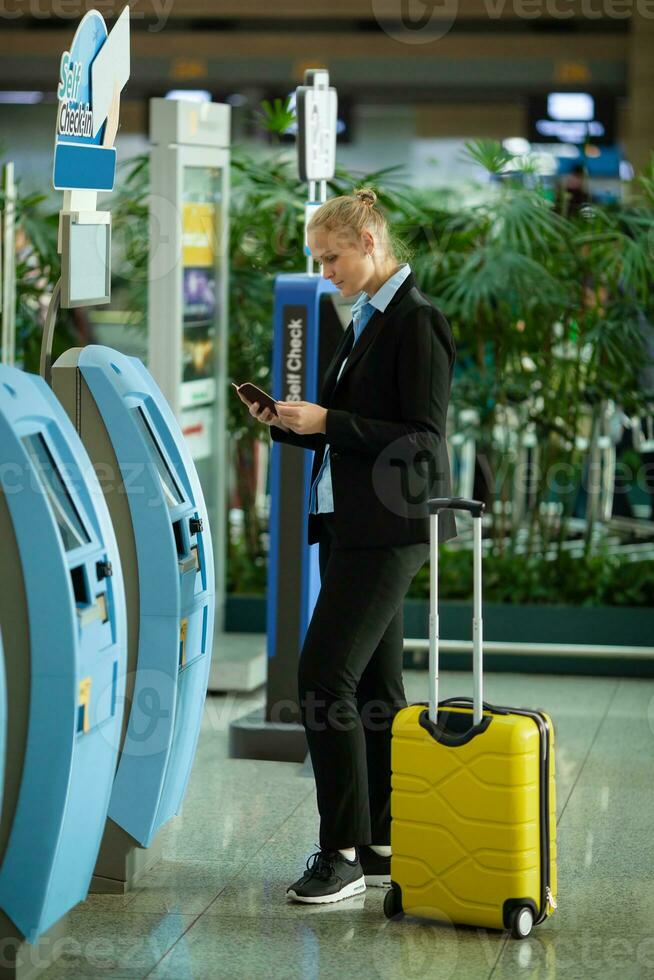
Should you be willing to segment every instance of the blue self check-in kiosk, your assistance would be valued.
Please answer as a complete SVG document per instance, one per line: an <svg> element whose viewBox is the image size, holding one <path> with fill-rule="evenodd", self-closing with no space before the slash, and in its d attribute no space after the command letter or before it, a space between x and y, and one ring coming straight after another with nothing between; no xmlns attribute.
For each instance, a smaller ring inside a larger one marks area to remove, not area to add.
<svg viewBox="0 0 654 980"><path fill-rule="evenodd" d="M118 753L123 711L126 658L126 616L123 582L117 545L109 514L91 463L67 416L43 380L10 367L0 366L0 626L3 638L7 689L6 761L0 835L0 930L4 969L9 958L11 970L25 952L23 940L32 945L87 894L106 821Z"/></svg>
<svg viewBox="0 0 654 980"><path fill-rule="evenodd" d="M203 497L197 474L177 421L152 378L140 361L105 347L93 346L67 351L52 368L53 389L75 425L98 472L116 532L126 583L129 638L126 726L109 811L109 819L92 887L96 891L123 891L153 862L147 851L160 828L179 811L188 782L198 740L212 651L215 589L212 546Z"/></svg>

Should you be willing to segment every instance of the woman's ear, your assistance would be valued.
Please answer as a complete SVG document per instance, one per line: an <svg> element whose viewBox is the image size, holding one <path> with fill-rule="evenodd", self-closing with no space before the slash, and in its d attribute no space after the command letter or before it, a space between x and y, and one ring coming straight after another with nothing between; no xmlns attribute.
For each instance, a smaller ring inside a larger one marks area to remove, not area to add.
<svg viewBox="0 0 654 980"><path fill-rule="evenodd" d="M374 237L370 231L366 229L361 234L361 242L364 253L368 255L373 255L375 248L375 242Z"/></svg>

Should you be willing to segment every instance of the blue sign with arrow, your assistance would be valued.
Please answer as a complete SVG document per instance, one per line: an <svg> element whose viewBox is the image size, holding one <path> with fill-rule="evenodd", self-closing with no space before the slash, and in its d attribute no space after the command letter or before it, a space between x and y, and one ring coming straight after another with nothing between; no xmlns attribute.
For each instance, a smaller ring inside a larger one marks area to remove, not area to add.
<svg viewBox="0 0 654 980"><path fill-rule="evenodd" d="M117 128L120 91L129 77L129 8L125 7L109 37L104 19L99 12L92 10L85 15L76 31L70 51L65 51L61 58L59 84L57 94L59 100L54 159L53 185L56 190L75 190L112 191L114 184L116 165L116 151L113 144ZM112 58L98 57L103 48L111 49ZM95 102L102 103L100 112Z"/></svg>

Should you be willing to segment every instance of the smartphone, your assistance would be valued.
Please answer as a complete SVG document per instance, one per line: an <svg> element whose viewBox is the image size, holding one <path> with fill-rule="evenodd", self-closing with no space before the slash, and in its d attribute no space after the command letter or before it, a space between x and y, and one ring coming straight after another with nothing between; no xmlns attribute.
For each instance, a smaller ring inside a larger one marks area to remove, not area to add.
<svg viewBox="0 0 654 980"><path fill-rule="evenodd" d="M268 408L273 414L277 415L276 403L272 397L252 383L247 382L240 385L232 383L236 390L251 404L257 401L260 408Z"/></svg>

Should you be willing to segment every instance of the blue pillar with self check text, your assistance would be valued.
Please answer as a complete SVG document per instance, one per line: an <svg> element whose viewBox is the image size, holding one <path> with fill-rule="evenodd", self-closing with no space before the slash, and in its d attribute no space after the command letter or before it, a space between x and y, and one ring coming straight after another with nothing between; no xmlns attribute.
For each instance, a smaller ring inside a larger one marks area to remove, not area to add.
<svg viewBox="0 0 654 980"><path fill-rule="evenodd" d="M307 751L305 734L300 719L297 688L298 659L320 588L318 545L308 545L308 511L313 452L274 441L271 448L268 587L267 594L267 695L265 708L234 722L230 729L230 753L232 757L303 761ZM343 335L343 325L333 300L337 290L320 276L305 274L286 274L278 277L275 285L272 395L277 400L318 402L322 377Z"/></svg>
<svg viewBox="0 0 654 980"><path fill-rule="evenodd" d="M273 442L270 477L271 513L267 605L267 633L268 679L266 716L268 721L299 721L296 704L297 661L320 587L317 545L309 546L307 539L308 507L313 453ZM273 347L273 395L277 400L318 402L322 374L342 335L342 326L332 300L335 288L318 275L281 275L276 281Z"/></svg>

